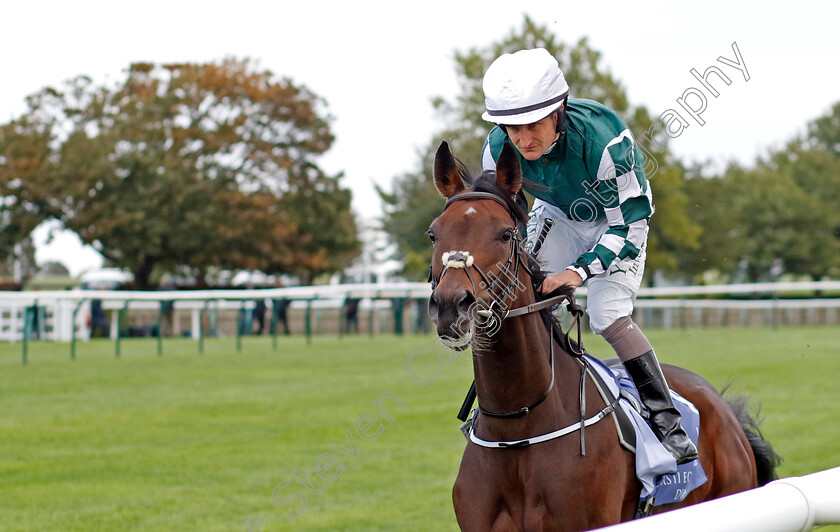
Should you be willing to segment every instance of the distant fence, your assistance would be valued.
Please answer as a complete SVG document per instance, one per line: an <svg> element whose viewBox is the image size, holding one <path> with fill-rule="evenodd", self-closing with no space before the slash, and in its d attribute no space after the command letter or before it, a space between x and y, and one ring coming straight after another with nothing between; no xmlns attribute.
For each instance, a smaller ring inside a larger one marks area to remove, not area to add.
<svg viewBox="0 0 840 532"><path fill-rule="evenodd" d="M262 326L262 334L304 334L356 332L366 334L389 332L427 332L429 327L425 309L431 287L426 283L392 283L388 284L353 284L246 290L149 291L143 292L74 290L70 291L0 292L0 340L13 342L40 339L68 342L100 335L116 339L126 336L186 336L199 340L206 336L236 336L252 334ZM771 326L811 324L840 324L840 281L774 283L656 288L642 288L638 293L634 318L641 325L651 328L738 326ZM579 289L576 293L585 306L586 289Z"/></svg>
<svg viewBox="0 0 840 532"><path fill-rule="evenodd" d="M763 487L665 513L600 529L604 532L663 532L677 530L701 530L705 532L738 532L749 530L768 532L797 532L810 530L815 526L840 524L840 491L837 487L840 482L840 466L829 470L798 477L783 478L772 482Z"/></svg>
<svg viewBox="0 0 840 532"><path fill-rule="evenodd" d="M158 338L158 352L162 353L162 337L167 336L185 336L198 340L202 352L204 337L235 336L240 350L242 337L257 332L262 324L262 334L272 334L276 346L277 336L285 334L305 334L308 340L317 332L356 333L366 334L429 330L426 305L430 292L428 284L422 283L336 285L247 290L151 291L138 292L97 290L0 292L0 341L23 342L23 360L26 364L28 341L39 340L71 342L71 358L75 358L76 340L89 340L93 336L105 336L115 340L116 356L120 355L120 340L128 336L152 336Z"/></svg>
<svg viewBox="0 0 840 532"><path fill-rule="evenodd" d="M651 328L696 328L726 326L836 325L840 322L840 281L822 281L816 282L755 283L749 284L650 288L642 288L638 293L634 318L639 323Z"/></svg>

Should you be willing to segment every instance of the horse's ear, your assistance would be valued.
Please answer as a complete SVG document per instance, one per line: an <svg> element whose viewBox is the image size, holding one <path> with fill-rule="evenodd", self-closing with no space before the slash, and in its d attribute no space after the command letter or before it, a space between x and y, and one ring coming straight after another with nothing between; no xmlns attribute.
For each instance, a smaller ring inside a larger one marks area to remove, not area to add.
<svg viewBox="0 0 840 532"><path fill-rule="evenodd" d="M446 141L443 141L436 152L434 167L434 180L436 188L443 197L448 199L465 189L462 181L456 160L452 153Z"/></svg>
<svg viewBox="0 0 840 532"><path fill-rule="evenodd" d="M497 183L503 187L514 195L519 192L522 186L522 174L516 149L510 142L505 142L497 162L496 169Z"/></svg>

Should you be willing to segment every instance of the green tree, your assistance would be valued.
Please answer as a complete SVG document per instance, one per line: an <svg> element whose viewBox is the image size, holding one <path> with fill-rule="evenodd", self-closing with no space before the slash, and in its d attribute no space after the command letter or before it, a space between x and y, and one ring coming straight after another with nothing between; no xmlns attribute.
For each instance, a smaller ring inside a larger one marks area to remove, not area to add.
<svg viewBox="0 0 840 532"><path fill-rule="evenodd" d="M349 210L349 192L339 185L341 176L328 176L316 165L317 157L329 149L333 140L324 101L304 87L257 69L247 60L227 59L219 63L153 65L139 62L130 66L124 79L114 87L96 86L84 75L69 81L60 90L47 88L29 97L27 114L0 129L0 196L5 197L2 246L25 237L40 221L55 218L101 252L111 265L131 269L139 287L149 287L154 272L185 265L201 276L209 267L262 269L268 273L293 273L309 277L344 266L359 250L355 221ZM308 200L331 206L333 216L324 216L316 226L311 221ZM311 190L303 197L298 193L309 186Z"/></svg>
<svg viewBox="0 0 840 532"><path fill-rule="evenodd" d="M840 273L840 200L840 102L834 104L829 112L808 124L806 134L790 142L784 149L773 152L765 159L759 161L758 168L788 176L815 205L817 215L808 226L800 227L804 239L808 239L818 247L805 261L786 259L786 266L791 272L811 274L815 279Z"/></svg>
<svg viewBox="0 0 840 532"><path fill-rule="evenodd" d="M63 263L55 261L49 261L39 266L38 275L49 276L61 276L68 277L70 276L70 272L66 266Z"/></svg>
<svg viewBox="0 0 840 532"><path fill-rule="evenodd" d="M300 277L303 284L311 284L319 274L338 271L348 266L359 253L361 249L361 244L357 236L356 220L351 211L352 192L340 187L338 179L327 177L317 172L317 168L313 166L312 171L316 178L295 179L290 182L290 189L282 196L280 204L297 226L300 234L306 235L305 239L297 243L293 251L293 262L289 265L282 263L271 269L282 269Z"/></svg>
<svg viewBox="0 0 840 532"><path fill-rule="evenodd" d="M657 212L650 235L648 257L648 271L663 269L673 271L678 266L674 250L696 247L700 228L685 215L688 199L683 190L683 169L671 156L667 146L667 137L655 131L653 120L643 107L631 108L623 86L601 64L601 53L591 48L585 38L571 46L558 40L546 26L539 25L526 16L521 28L513 31L505 38L488 46L455 53L456 73L461 91L451 103L442 97L434 98L432 104L446 125L423 152L419 171L396 177L391 191L378 190L385 209L383 226L397 245L399 257L405 264L405 275L417 279L424 278L432 251L424 234L428 225L440 212L442 204L431 180L430 162L440 140L447 140L455 153L470 167L479 169L481 148L491 126L480 118L485 104L481 84L485 70L501 54L527 48L543 47L556 57L570 86L572 96L594 99L608 106L623 116L649 153Z"/></svg>
<svg viewBox="0 0 840 532"><path fill-rule="evenodd" d="M837 101L827 114L811 122L808 126L808 132L803 143L813 147L819 147L832 154L836 157L840 157L840 101Z"/></svg>
<svg viewBox="0 0 840 532"><path fill-rule="evenodd" d="M741 242L741 259L746 262L748 279L754 282L767 275L775 260L779 259L783 261L784 270L789 273L812 274L815 264L824 264L832 254L831 243L832 235L824 223L827 213L827 206L798 186L789 173L774 171L765 167L759 167L754 170L733 175L732 190L733 209L739 222L735 239Z"/></svg>
<svg viewBox="0 0 840 532"><path fill-rule="evenodd" d="M403 262L403 273L407 278L419 281L426 280L431 257L431 245L426 232L430 224L440 213L444 205L443 200L431 181L431 155L423 158L420 172L409 172L395 178L392 183L393 191L389 193L377 185L377 191L384 206L383 229L397 246L397 258ZM426 149L427 154L434 154L431 146Z"/></svg>
<svg viewBox="0 0 840 532"><path fill-rule="evenodd" d="M817 279L837 271L840 263L840 241L837 236L840 223L835 203L823 200L816 189L811 190L801 185L812 178L831 176L832 172L822 173L825 167L815 162L827 163L824 152L803 152L794 157L791 151L771 155L774 162L762 161L756 167L747 169L735 164L729 166L722 177L692 179L689 183L696 220L704 229L700 239L701 247L691 260L683 260L685 272L699 273L712 268L731 274L742 268L749 282L772 279L773 267L781 265L785 273L809 275ZM840 168L834 160L833 175L840 176ZM796 162L777 163L789 156Z"/></svg>
<svg viewBox="0 0 840 532"><path fill-rule="evenodd" d="M699 239L699 249L693 252L679 254L679 267L685 274L699 275L709 270L716 270L723 274L732 274L738 270L742 254L741 248L744 244L743 239L748 238L744 231L740 230L740 218L735 215L735 207L733 203L734 188L731 184L733 175L739 172L743 173L745 169L732 164L726 173L728 179L720 176L710 178L698 177L687 180L687 194L691 198L688 208L689 215L702 229Z"/></svg>
<svg viewBox="0 0 840 532"><path fill-rule="evenodd" d="M35 253L36 249L31 238L27 238L12 247L10 253L6 255L4 260L0 260L0 290L11 290L18 289L23 285L32 277L38 273L38 267L36 262Z"/></svg>

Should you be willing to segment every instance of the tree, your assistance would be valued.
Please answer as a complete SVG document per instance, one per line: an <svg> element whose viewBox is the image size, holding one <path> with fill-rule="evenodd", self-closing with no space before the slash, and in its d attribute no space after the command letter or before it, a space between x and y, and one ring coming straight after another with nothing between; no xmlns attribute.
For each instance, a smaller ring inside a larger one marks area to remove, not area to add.
<svg viewBox="0 0 840 532"><path fill-rule="evenodd" d="M5 260L0 260L0 290L7 290L18 289L32 277L38 273L38 269L35 256L35 247L31 238L26 238L16 245L13 246L10 253L5 256Z"/></svg>
<svg viewBox="0 0 840 532"><path fill-rule="evenodd" d="M306 239L297 243L293 255L293 263L289 265L278 264L276 269L282 267L291 273L299 276L304 284L311 284L316 276L323 273L338 271L348 266L359 255L361 248L356 221L350 209L352 197L350 191L339 187L337 179L327 178L319 173L313 166L311 178L305 179L295 179L290 182L290 188L281 199L281 207L289 213L292 221L297 225L299 233L306 235Z"/></svg>
<svg viewBox="0 0 840 532"><path fill-rule="evenodd" d="M743 267L748 281L755 282L774 278L773 269L781 264L784 273L807 275L817 279L840 271L840 215L837 208L840 203L840 160L818 143L813 143L806 139L796 139L785 148L758 159L753 169L731 164L720 178L692 178L689 182L695 219L704 229L700 240L701 250L693 257L683 257L682 265L687 272L698 273L714 268L724 273L732 273Z"/></svg>
<svg viewBox="0 0 840 532"><path fill-rule="evenodd" d="M25 118L18 123L0 127L0 208L0 274L10 277L17 277L16 281L24 281L36 271L33 243L29 235L45 219L41 213L47 206L44 198L48 184L42 177L51 172L53 166L49 158L49 135L37 129ZM38 187L27 186L34 182L41 182ZM22 134L25 130L31 134Z"/></svg>
<svg viewBox="0 0 840 532"><path fill-rule="evenodd" d="M421 281L426 281L431 257L431 245L426 232L430 224L441 212L445 203L431 181L432 170L430 165L433 159L427 156L423 158L422 169L418 172L409 172L395 178L392 184L394 192L388 192L377 185L377 191L384 205L383 229L396 245L397 253L396 258L403 263L403 275L410 279ZM430 146L425 153L435 153Z"/></svg>
<svg viewBox="0 0 840 532"><path fill-rule="evenodd" d="M38 274L42 276L61 276L68 277L70 276L70 272L66 266L63 263L55 261L49 261L39 266Z"/></svg>
<svg viewBox="0 0 840 532"><path fill-rule="evenodd" d="M840 100L832 106L830 112L823 116L811 122L808 126L808 134L802 143L812 147L819 147L832 154L836 157L840 157Z"/></svg>
<svg viewBox="0 0 840 532"><path fill-rule="evenodd" d="M759 160L757 168L787 176L813 204L812 211L808 213L813 219L809 225L799 227L803 239L807 239L818 248L802 261L788 259L785 264L792 272L809 274L818 279L828 275L840 273L840 186L840 102L834 104L829 112L808 124L806 136L793 139L784 149L773 152L765 159Z"/></svg>
<svg viewBox="0 0 840 532"><path fill-rule="evenodd" d="M759 167L751 171L735 174L732 178L731 199L739 224L735 238L741 242L741 260L745 261L749 280L756 283L762 275L767 276L776 259L782 260L785 272L811 275L813 265L825 263L832 254L836 257L830 244L832 234L823 223L828 213L827 206L801 189L787 172L776 172L764 167Z"/></svg>
<svg viewBox="0 0 840 532"><path fill-rule="evenodd" d="M667 146L668 137L653 129L654 121L643 107L631 108L622 84L600 65L601 53L591 48L585 38L571 46L561 42L544 26L537 25L526 15L521 29L513 31L501 41L488 46L455 53L456 73L461 91L452 103L439 96L431 102L446 125L427 147L421 158L421 167L418 171L400 176L393 181L393 191L377 190L385 207L383 226L397 244L398 258L405 263L405 275L417 279L425 278L432 250L424 233L429 224L440 212L442 204L432 182L429 166L440 140L447 140L455 153L471 168L480 168L479 156L490 125L480 118L484 108L482 85L483 73L500 54L528 48L543 47L556 57L571 89L572 96L597 100L621 114L646 150L651 162L648 175L653 183L657 212L650 234L648 250L648 270L664 269L673 272L677 267L676 250L696 248L700 228L686 216L687 197L684 191L684 169L671 156Z"/></svg>
<svg viewBox="0 0 840 532"><path fill-rule="evenodd" d="M3 228L19 240L44 219L56 218L101 252L111 265L131 269L140 288L149 287L154 272L186 265L201 276L209 267L261 269L269 273L315 274L340 268L359 250L355 222L349 210L349 192L339 185L341 176L328 176L316 165L316 158L330 148L333 138L322 100L306 88L254 68L249 60L226 59L220 63L155 65L135 62L117 87L96 86L84 75L67 82L60 91L49 87L28 98L28 113L0 129L0 194L8 199ZM306 199L332 205L335 212L315 226L308 222L308 205L296 193L306 187L312 188Z"/></svg>
<svg viewBox="0 0 840 532"><path fill-rule="evenodd" d="M740 229L741 221L732 202L735 192L731 182L736 173L746 171L739 166L732 164L726 173L727 178L721 176L706 178L698 176L687 180L687 190L690 201L688 209L691 217L702 229L699 239L699 249L689 253L682 253L678 255L680 269L686 274L699 275L709 270L716 270L723 274L731 274L738 270L741 257L741 248L748 235Z"/></svg>

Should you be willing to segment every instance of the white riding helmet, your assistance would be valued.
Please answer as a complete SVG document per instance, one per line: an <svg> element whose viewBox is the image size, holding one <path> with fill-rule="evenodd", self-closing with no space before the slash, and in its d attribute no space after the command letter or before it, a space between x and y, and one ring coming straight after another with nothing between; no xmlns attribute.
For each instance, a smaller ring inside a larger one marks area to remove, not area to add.
<svg viewBox="0 0 840 532"><path fill-rule="evenodd" d="M486 112L481 115L484 120L498 125L522 125L534 123L548 116L562 105L569 92L569 88L557 61L548 51L542 48L518 51L512 54L503 54L494 61L487 70L483 79Z"/></svg>

